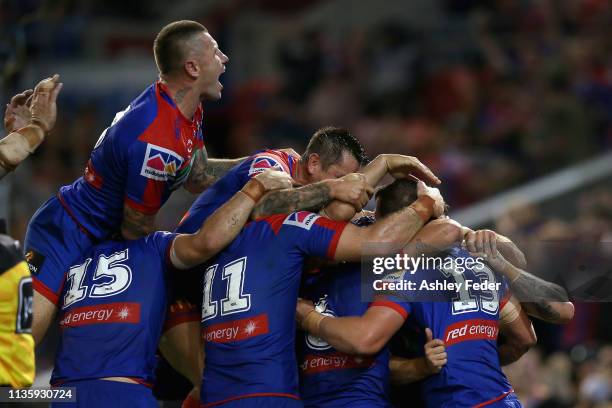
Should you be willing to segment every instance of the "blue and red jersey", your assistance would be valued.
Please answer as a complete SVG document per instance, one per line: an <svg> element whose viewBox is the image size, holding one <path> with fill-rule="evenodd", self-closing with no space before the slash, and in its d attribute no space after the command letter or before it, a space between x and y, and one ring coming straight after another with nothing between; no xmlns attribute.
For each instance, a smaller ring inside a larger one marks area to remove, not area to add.
<svg viewBox="0 0 612 408"><path fill-rule="evenodd" d="M114 377L129 377L145 384L152 384L156 360L155 355L167 308L167 283L169 267L168 251L176 234L157 232L135 241L108 241L93 247L82 256L82 262L69 268L59 303L59 325L61 334L51 381L54 385L70 381Z"/></svg>
<svg viewBox="0 0 612 408"><path fill-rule="evenodd" d="M110 127L103 132L96 144L88 162L83 176L70 185L60 188L59 196L63 206L80 225L97 239L104 239L119 229L125 204L144 214L155 214L166 201L172 192L185 182L191 170L194 150L203 149L202 120L202 106L198 107L192 120L184 117L168 93L164 84L157 82L149 87L129 105L127 109L117 114Z"/></svg>
<svg viewBox="0 0 612 408"><path fill-rule="evenodd" d="M181 221L180 225L177 227L176 232L183 233L195 233L212 213L226 202L248 182L251 178L268 169L273 169L285 172L293 176L295 173L299 158L299 156L294 156L282 151L276 150L264 150L257 153L233 168L219 180L205 191L199 195Z"/></svg>
<svg viewBox="0 0 612 408"><path fill-rule="evenodd" d="M391 407L388 397L389 387L389 354L387 346L374 356L369 357L350 355L337 351L325 341L307 333L300 333L301 346L300 351L301 393L305 407ZM318 312L332 317L361 316L366 312L370 303L362 301L361 265L357 263L348 263L332 267L333 271L326 269L322 269L320 281L305 289L303 297L313 301Z"/></svg>
<svg viewBox="0 0 612 408"><path fill-rule="evenodd" d="M288 215L282 214L260 219L246 225L236 239L209 264L204 273L202 312L202 334L206 342L205 351L206 359L200 399L208 407L247 397L282 397L299 399L297 363L295 352L295 311L304 259L311 256L333 258L340 237L346 223L332 221L310 212L302 211Z"/></svg>
<svg viewBox="0 0 612 408"><path fill-rule="evenodd" d="M497 341L499 330L499 312L506 304L510 294L505 279L494 272L485 264L466 264L465 260L472 259L467 251L459 247L454 247L446 254L444 259L464 260L451 266L446 260L442 269L417 269L414 274L407 272L391 274L386 280L391 281L404 281L414 282L416 290L406 290L389 297L403 307L401 309L393 308L422 329L431 328L434 338L444 340L448 357L448 362L439 373L425 379L422 386L423 396L428 407L463 407L486 406L502 399L512 393L512 388L501 368L497 347ZM464 283L459 290L440 291L432 289L436 283L439 288L443 287L450 288L449 284ZM494 289L484 288L474 288L474 283L486 282L501 284ZM422 283L428 285L433 294L427 295ZM464 285L469 281L470 288ZM431 301L425 301L428 295ZM459 268L455 265L466 265Z"/></svg>

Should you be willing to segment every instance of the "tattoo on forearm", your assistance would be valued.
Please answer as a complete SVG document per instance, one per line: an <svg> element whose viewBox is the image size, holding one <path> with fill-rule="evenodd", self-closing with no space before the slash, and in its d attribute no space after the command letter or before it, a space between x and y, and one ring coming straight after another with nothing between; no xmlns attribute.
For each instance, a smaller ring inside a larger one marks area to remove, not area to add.
<svg viewBox="0 0 612 408"><path fill-rule="evenodd" d="M200 192L212 185L223 176L233 167L242 161L239 159L209 159L206 149L201 149L194 153L196 156L193 163L187 183L190 191L196 192Z"/></svg>
<svg viewBox="0 0 612 408"><path fill-rule="evenodd" d="M315 183L303 187L287 190L273 191L267 194L256 206L253 211L253 215L257 218L274 214L289 213L300 210L309 210L318 211L328 203L331 199L329 186L325 183Z"/></svg>
<svg viewBox="0 0 612 408"><path fill-rule="evenodd" d="M561 317L559 312L553 307L552 302L565 302L569 301L567 293L564 288L551 282L545 281L527 272L522 271L518 279L512 283L511 287L514 293L520 301L530 303L541 317L545 319L555 320Z"/></svg>
<svg viewBox="0 0 612 408"><path fill-rule="evenodd" d="M155 230L154 221L154 216L141 213L126 206L123 213L122 232L125 238L130 239L136 239L144 236L154 231Z"/></svg>

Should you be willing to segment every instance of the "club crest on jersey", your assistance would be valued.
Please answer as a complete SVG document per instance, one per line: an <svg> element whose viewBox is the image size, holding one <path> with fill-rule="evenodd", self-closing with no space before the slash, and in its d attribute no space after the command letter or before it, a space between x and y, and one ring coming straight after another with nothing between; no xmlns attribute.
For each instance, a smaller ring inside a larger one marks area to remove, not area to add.
<svg viewBox="0 0 612 408"><path fill-rule="evenodd" d="M275 158L271 156L263 155L254 158L251 164L248 174L250 176L258 174L268 169L272 169L280 171L286 171L282 164Z"/></svg>
<svg viewBox="0 0 612 408"><path fill-rule="evenodd" d="M291 214L285 219L284 224L296 226L308 230L310 230L312 226L315 222L320 216L314 213L306 211L300 211Z"/></svg>
<svg viewBox="0 0 612 408"><path fill-rule="evenodd" d="M170 178L174 178L178 170L184 162L183 158L176 153L168 149L151 144L147 144L147 147L143 164L140 175L155 180L162 181L166 181Z"/></svg>

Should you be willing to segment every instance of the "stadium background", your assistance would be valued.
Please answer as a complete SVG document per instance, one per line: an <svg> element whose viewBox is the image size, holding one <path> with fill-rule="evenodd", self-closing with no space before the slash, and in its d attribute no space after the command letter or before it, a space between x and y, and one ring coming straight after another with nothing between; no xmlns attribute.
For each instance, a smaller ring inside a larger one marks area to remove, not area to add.
<svg viewBox="0 0 612 408"><path fill-rule="evenodd" d="M532 240L561 240L612 241L612 15L612 2L601 0L476 1L464 0L357 1L343 0L209 0L205 1L117 0L0 0L0 102L6 103L12 94L34 85L40 78L58 72L65 84L59 100L59 117L55 130L34 155L0 186L0 217L8 218L12 235L22 240L32 213L61 186L81 175L92 145L117 112L157 78L151 49L154 36L166 22L183 18L197 20L206 25L230 59L223 77L223 99L205 106L205 142L211 157L240 157L263 147L294 147L299 152L314 129L328 124L348 127L362 141L371 157L387 151L417 156L444 180L441 189L455 216L471 226L489 226L513 238ZM574 322L562 328L536 323L540 345L506 370L525 407L608 407L612 398L612 331L610 303L578 303ZM158 221L163 228L173 228L193 199L187 192L178 192L163 209ZM39 367L43 372L51 365L53 337L41 349Z"/></svg>

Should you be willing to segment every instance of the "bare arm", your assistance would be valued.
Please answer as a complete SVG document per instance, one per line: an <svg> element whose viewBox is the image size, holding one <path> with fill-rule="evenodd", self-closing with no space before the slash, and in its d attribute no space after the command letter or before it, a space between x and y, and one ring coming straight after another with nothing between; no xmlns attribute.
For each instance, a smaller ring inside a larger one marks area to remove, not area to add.
<svg viewBox="0 0 612 408"><path fill-rule="evenodd" d="M336 199L361 207L367 203L372 192L372 188L365 182L365 176L358 174L350 174L339 179L326 180L301 187L275 191L267 194L261 200L256 206L252 214L253 219L281 213L289 213L301 210L312 210L317 211L331 200Z"/></svg>
<svg viewBox="0 0 612 408"><path fill-rule="evenodd" d="M362 228L349 224L345 227L339 240L335 255L335 260L354 261L360 260L362 252L362 245L366 243L389 244L404 248L432 215L437 217L442 214L444 207L443 199L437 189L428 187L421 180L417 185L417 193L420 197L409 206L389 215L370 226ZM383 245L378 245L372 248L376 252L369 255L385 255L395 248L387 248Z"/></svg>
<svg viewBox="0 0 612 408"><path fill-rule="evenodd" d="M49 131L53 128L56 118L56 99L63 85L59 81L59 74L39 82L33 91L29 90L14 96L5 111L4 124L8 135L0 141L0 178L12 171L35 150L43 141Z"/></svg>
<svg viewBox="0 0 612 408"><path fill-rule="evenodd" d="M201 377L204 365L203 350L200 340L200 321L195 321L178 324L164 332L160 340L159 347L162 353L174 369L190 381L195 387L199 389L201 381Z"/></svg>
<svg viewBox="0 0 612 408"><path fill-rule="evenodd" d="M33 311L32 334L36 345L41 343L51 323L54 319L57 311L56 305L54 304L45 297L35 290L33 292Z"/></svg>
<svg viewBox="0 0 612 408"><path fill-rule="evenodd" d="M537 338L531 322L523 310L521 310L521 305L516 298L512 297L500 312L500 332L504 335L505 343L498 346L498 352L501 366L510 364L516 361L532 347L537 343Z"/></svg>
<svg viewBox="0 0 612 408"><path fill-rule="evenodd" d="M376 354L388 341L404 322L404 317L394 310L387 307L379 306L370 307L363 316L356 316L335 318L319 314L314 308L311 303L299 300L297 312L298 320L306 331L315 336L322 338L338 351L350 354L365 355Z"/></svg>
<svg viewBox="0 0 612 408"><path fill-rule="evenodd" d="M466 235L466 243L471 253L478 256L487 256L487 262L500 273L504 274L508 279L514 294L520 301L526 313L532 316L551 323L562 324L569 322L573 318L574 306L569 300L567 292L563 287L535 276L523 270L520 266L526 264L524 254L507 238L502 236L500 240L491 237L491 233L496 234L492 231L483 230L482 244L478 238L475 245L469 243ZM471 234L478 234L482 231L478 231ZM509 254L509 258L505 258L505 254Z"/></svg>
<svg viewBox="0 0 612 408"><path fill-rule="evenodd" d="M207 149L204 148L194 151L194 160L187 180L183 186L186 190L194 194L200 193L213 184L222 177L233 167L241 163L246 158L230 159L220 159L208 158Z"/></svg>
<svg viewBox="0 0 612 408"><path fill-rule="evenodd" d="M124 238L128 240L134 240L145 236L155 231L156 230L155 221L155 214L150 214L152 215L142 213L126 204L124 205L123 217L121 227L121 233Z"/></svg>
<svg viewBox="0 0 612 408"><path fill-rule="evenodd" d="M429 183L434 184L440 184L440 180L424 165L415 157L396 154L380 154L364 168L362 172L368 185L374 187L382 180L385 175L390 174L395 178L408 178L414 173ZM351 219L361 209L340 200L334 200L325 207L322 214L334 220L347 221Z"/></svg>
<svg viewBox="0 0 612 408"><path fill-rule="evenodd" d="M205 222L200 230L194 234L182 234L176 237L172 245L171 254L171 259L175 267L185 269L200 264L218 253L234 239L248 220L253 207L266 191L290 186L292 181L289 175L283 172L268 170L261 173L252 179L226 203L212 214Z"/></svg>

